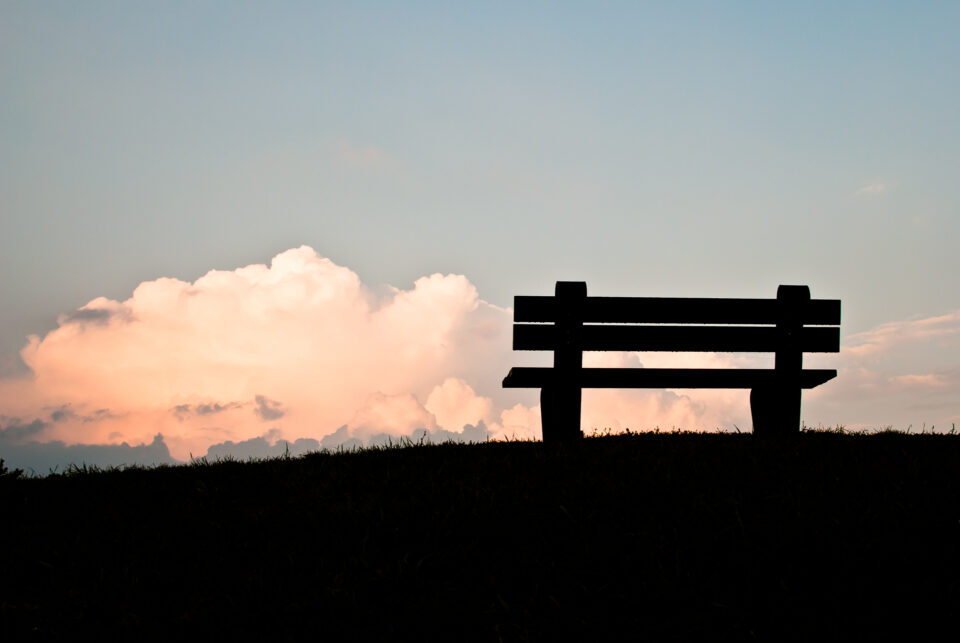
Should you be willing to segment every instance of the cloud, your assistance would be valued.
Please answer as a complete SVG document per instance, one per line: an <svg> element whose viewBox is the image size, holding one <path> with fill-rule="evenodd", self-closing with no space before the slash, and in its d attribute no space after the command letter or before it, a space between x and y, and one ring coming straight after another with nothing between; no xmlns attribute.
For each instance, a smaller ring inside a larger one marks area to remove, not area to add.
<svg viewBox="0 0 960 643"><path fill-rule="evenodd" d="M863 197L871 197L878 196L888 191L892 187L890 183L881 181L874 181L859 188L854 192L854 196Z"/></svg>
<svg viewBox="0 0 960 643"><path fill-rule="evenodd" d="M874 354L888 353L905 345L924 343L944 346L955 345L960 333L960 310L955 312L933 317L886 323L870 330L852 335L846 339L844 349L856 358L864 359Z"/></svg>
<svg viewBox="0 0 960 643"><path fill-rule="evenodd" d="M82 422L94 422L114 417L114 414L108 409L96 409L88 414L75 411L73 407L69 404L62 404L59 406L46 409L50 411L49 418L51 422L61 422L73 420L78 420Z"/></svg>
<svg viewBox="0 0 960 643"><path fill-rule="evenodd" d="M231 409L239 407L240 403L233 402L225 404L214 403L198 404L193 408L193 412L199 415L209 415L219 413ZM178 408L182 406L190 407L188 405L179 405Z"/></svg>
<svg viewBox="0 0 960 643"><path fill-rule="evenodd" d="M411 393L389 395L377 392L370 395L348 424L351 436L365 440L376 434L395 436L411 435L416 429L437 427L435 419Z"/></svg>
<svg viewBox="0 0 960 643"><path fill-rule="evenodd" d="M225 403L213 402L206 402L192 405L187 403L175 405L172 410L173 414L181 421L185 420L192 415L199 416L209 416L231 410L240 408L244 405L239 402L229 402Z"/></svg>
<svg viewBox="0 0 960 643"><path fill-rule="evenodd" d="M23 442L26 438L36 437L45 430L49 424L39 419L35 419L30 422L23 422L18 418L7 418L0 415L0 422L6 421L4 426L0 426L0 443L5 447Z"/></svg>
<svg viewBox="0 0 960 643"><path fill-rule="evenodd" d="M352 436L350 426L344 425L333 433L324 437L320 444L322 449L331 450L350 450L356 448L375 446L384 446L392 444L437 444L450 442L461 443L475 443L484 442L495 437L493 433L482 421L475 425L464 425L460 431L450 431L440 428L433 429L419 428L408 434L397 435L389 432L382 432L371 434L364 439Z"/></svg>
<svg viewBox="0 0 960 643"><path fill-rule="evenodd" d="M272 430L265 435L238 442L228 441L212 445L208 449L205 456L209 461L213 461L230 458L242 460L272 458L285 455L293 457L320 450L320 444L318 440L305 438L290 441L282 439L278 430Z"/></svg>
<svg viewBox="0 0 960 643"><path fill-rule="evenodd" d="M941 389L947 387L950 383L945 374L908 374L904 375L893 375L890 380L900 386L913 388L928 389L932 388Z"/></svg>
<svg viewBox="0 0 960 643"><path fill-rule="evenodd" d="M868 184L857 189L854 193L857 196L869 196L878 195L884 192L887 188L886 184L879 182L873 182L875 183Z"/></svg>
<svg viewBox="0 0 960 643"><path fill-rule="evenodd" d="M132 446L124 442L117 444L66 444L62 441L42 442L33 440L24 442L7 442L8 433L4 432L0 437L0 450L6 465L12 468L20 468L32 474L44 475L52 471L63 471L72 465L81 466L94 466L103 468L115 466L130 466L134 465L149 466L178 463L170 454L162 435L156 435L150 443Z"/></svg>
<svg viewBox="0 0 960 643"><path fill-rule="evenodd" d="M956 366L960 351L960 310L946 314L887 323L844 338L840 354L834 361L839 373L836 379L805 394L804 403L810 418L822 423L841 424L853 427L900 426L937 426L947 428L952 423L960 421L960 369Z"/></svg>
<svg viewBox="0 0 960 643"><path fill-rule="evenodd" d="M364 446L364 442L358 438L352 437L348 425L343 425L332 433L324 437L320 443L322 449L332 450L337 449L349 450Z"/></svg>
<svg viewBox="0 0 960 643"><path fill-rule="evenodd" d="M465 443L477 443L486 441L493 437L493 433L488 429L484 422L480 421L475 425L465 424L460 431L449 431L442 429L437 429L431 432L424 429L414 433L412 437L412 442L417 442L422 439L424 442L431 443L456 442Z"/></svg>
<svg viewBox="0 0 960 643"><path fill-rule="evenodd" d="M255 400L256 406L254 410L255 414L265 421L275 420L283 417L285 413L282 409L279 402L269 399L262 395L256 395Z"/></svg>
<svg viewBox="0 0 960 643"><path fill-rule="evenodd" d="M76 417L76 413L73 412L69 405L64 404L52 411L50 415L51 421L58 422Z"/></svg>
<svg viewBox="0 0 960 643"><path fill-rule="evenodd" d="M527 407L519 403L510 408L503 410L500 415L500 431L494 436L501 439L516 440L529 440L541 437L541 410L539 405Z"/></svg>
<svg viewBox="0 0 960 643"><path fill-rule="evenodd" d="M356 275L305 246L280 253L270 263L210 272L193 282L164 278L141 283L124 302L97 298L79 311L110 311L61 315L58 327L44 336L31 336L20 355L30 372L0 379L0 424L6 445L50 443L57 456L82 453L71 446L151 445L159 433L168 458L187 460L190 455L276 453L282 444L316 445L320 448L342 448L419 436L433 440L526 439L541 436L537 390L501 389L500 382L511 366L531 363L538 358L510 351L512 311L485 302L464 275L431 274L404 288L369 288ZM810 423L894 422L921 407L924 416L915 421L941 422L958 412L960 313L887 324L845 338L842 354L825 356L823 367L840 368L840 378L804 394L804 419ZM585 390L582 423L586 431L660 428L713 429L751 426L747 390ZM707 353L622 353L585 353L585 365L621 367L769 367L773 356ZM107 452L123 458L133 453L122 449Z"/></svg>
<svg viewBox="0 0 960 643"><path fill-rule="evenodd" d="M466 425L475 425L486 420L492 420L493 406L491 399L478 396L464 380L456 378L446 378L443 382L435 387L427 397L424 408L432 414L438 426L451 430L457 430Z"/></svg>
<svg viewBox="0 0 960 643"><path fill-rule="evenodd" d="M61 318L61 323L82 323L86 322L103 324L107 323L112 315L111 310L96 308L82 308L65 315Z"/></svg>
<svg viewBox="0 0 960 643"><path fill-rule="evenodd" d="M132 321L130 310L113 301L101 297L93 300L84 306L73 311L58 316L58 325L63 326L71 325L82 328L87 324L104 325L114 320L121 323Z"/></svg>
<svg viewBox="0 0 960 643"><path fill-rule="evenodd" d="M263 422L270 422L288 442L302 438L319 440L348 424L351 436L411 435L416 429L462 431L464 424L496 419L494 409L533 395L499 389L499 382L510 366L510 312L481 300L474 286L463 276L434 274L419 279L409 288L368 289L355 274L304 246L278 254L268 265L255 264L228 271L211 271L193 282L162 278L141 283L124 302L98 298L73 313L60 316L58 327L44 336L31 336L20 354L30 373L0 380L0 412L45 423L41 438L66 444L141 443L162 432L173 456L183 460L216 444L239 443L263 436Z"/></svg>

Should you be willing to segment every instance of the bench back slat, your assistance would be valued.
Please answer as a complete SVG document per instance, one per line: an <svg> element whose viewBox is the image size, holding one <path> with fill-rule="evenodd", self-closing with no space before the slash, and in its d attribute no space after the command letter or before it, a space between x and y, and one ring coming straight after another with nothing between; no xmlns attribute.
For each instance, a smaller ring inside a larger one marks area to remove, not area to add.
<svg viewBox="0 0 960 643"><path fill-rule="evenodd" d="M584 324L578 331L575 343L582 351L679 351L730 352L776 352L781 338L777 327L751 326L665 326L594 325ZM514 324L513 350L555 350L564 338L554 324ZM839 327L806 327L800 329L799 348L804 352L838 352L840 344Z"/></svg>
<svg viewBox="0 0 960 643"><path fill-rule="evenodd" d="M623 323L757 324L776 324L778 320L778 303L776 299L669 298L584 297L582 309L582 322ZM552 296L515 296L514 301L514 322L554 322L558 315L556 298ZM841 313L840 300L814 299L804 305L802 323L808 325L839 325Z"/></svg>

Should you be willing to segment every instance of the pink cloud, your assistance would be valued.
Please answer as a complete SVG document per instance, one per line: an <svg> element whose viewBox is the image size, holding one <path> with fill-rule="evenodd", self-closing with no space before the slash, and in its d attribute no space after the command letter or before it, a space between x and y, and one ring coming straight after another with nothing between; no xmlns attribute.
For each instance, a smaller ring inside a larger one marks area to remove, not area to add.
<svg viewBox="0 0 960 643"><path fill-rule="evenodd" d="M458 431L466 424L475 425L480 422L493 423L493 405L490 399L477 395L471 387L464 380L456 378L447 378L433 389L427 398L424 408L431 413L439 426L451 431Z"/></svg>
<svg viewBox="0 0 960 643"><path fill-rule="evenodd" d="M373 436L381 433L397 437L412 435L419 428L436 429L436 420L412 394L404 394L388 395L377 392L370 396L349 422L350 436L364 441Z"/></svg>
<svg viewBox="0 0 960 643"><path fill-rule="evenodd" d="M903 386L910 387L925 388L942 388L949 385L948 378L942 374L906 374L904 375L895 375L891 377L891 381Z"/></svg>
<svg viewBox="0 0 960 643"><path fill-rule="evenodd" d="M503 410L500 415L500 421L495 436L500 439L513 440L525 440L536 439L540 437L541 415L539 405L527 407L519 403L510 408Z"/></svg>
<svg viewBox="0 0 960 643"><path fill-rule="evenodd" d="M957 337L960 333L960 310L952 313L932 317L886 323L870 330L855 334L845 340L844 350L860 359L873 354L888 352L902 345L933 341L940 342L944 345L957 343Z"/></svg>
<svg viewBox="0 0 960 643"><path fill-rule="evenodd" d="M960 310L947 314L887 323L844 338L839 358L834 361L840 372L836 380L807 394L805 406L813 423L841 424L852 427L905 426L935 426L947 429L960 418L960 369L957 365L960 358Z"/></svg>
<svg viewBox="0 0 960 643"><path fill-rule="evenodd" d="M510 352L512 312L482 301L473 285L463 276L434 274L417 280L410 289L393 288L379 297L351 271L303 247L278 254L269 265L250 265L230 271L212 271L192 282L163 278L140 284L125 302L99 298L60 318L58 328L43 337L32 336L21 354L32 376L0 382L0 407L10 417L45 418L45 409L69 406L75 413L47 423L33 438L73 443L148 443L160 432L175 458L204 454L210 445L265 439L322 439L334 435L363 441L378 435L409 436L419 429L457 434L466 427L482 427L493 438L534 438L540 433L537 391L501 390L500 381L510 366L532 358ZM584 394L584 426L591 427L714 426L743 420L743 403L724 392L590 391ZM655 354L602 353L586 355L587 364L631 366L663 358ZM672 354L674 361L724 363L736 358Z"/></svg>
<svg viewBox="0 0 960 643"><path fill-rule="evenodd" d="M328 446L347 440L367 441L377 436L405 437L424 429L436 435L528 439L540 436L540 411L535 390L502 390L499 383L510 367L549 357L510 351L512 311L485 302L465 276L433 274L419 279L408 289L390 288L383 296L364 285L353 271L330 261L306 246L280 253L267 265L257 264L226 271L211 271L193 282L162 278L140 284L124 302L98 298L59 319L59 327L42 337L32 335L21 353L30 375L0 379L0 429L17 428L5 438L74 444L153 444L160 433L175 459L205 454L212 445L277 445L279 440L313 440ZM840 356L826 356L824 366L840 368L840 378L804 395L804 419L809 423L852 424L855 420L897 422L890 400L933 408L937 423L957 410L960 371L955 366L960 349L960 312L937 317L887 324L847 338ZM750 425L748 390L585 390L582 421L585 431L664 428L747 430ZM585 365L624 367L752 367L772 365L772 356L707 353L587 353Z"/></svg>
<svg viewBox="0 0 960 643"><path fill-rule="evenodd" d="M449 408L451 395L468 409L491 406L492 402L466 400L474 389L444 383L448 377L503 375L509 355L509 312L481 301L474 287L463 276L434 274L420 279L409 290L394 289L384 297L376 297L353 272L303 247L279 254L269 265L251 265L231 271L212 271L192 283L164 278L140 284L125 302L97 298L73 313L61 316L58 328L43 337L31 336L21 356L32 372L30 377L0 381L0 406L6 416L42 417L44 408L67 404L76 409L110 409L111 417L93 423L67 419L49 423L39 438L74 443L147 442L161 432L175 457L204 453L210 443L256 438L275 428L288 438L321 437L352 421L363 434L376 430L409 431L414 424L429 428L432 416L421 404L427 401L447 422L463 419Z"/></svg>

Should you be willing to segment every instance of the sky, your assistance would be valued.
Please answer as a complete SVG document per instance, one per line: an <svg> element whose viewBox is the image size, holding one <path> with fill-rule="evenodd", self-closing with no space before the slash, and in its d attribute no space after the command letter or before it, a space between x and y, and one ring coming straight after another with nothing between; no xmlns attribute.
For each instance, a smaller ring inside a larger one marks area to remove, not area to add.
<svg viewBox="0 0 960 643"><path fill-rule="evenodd" d="M552 292L555 280L585 280L592 295L774 297L778 284L808 284L814 297L842 300L841 354L807 357L807 365L839 369L838 378L804 395L802 418L809 425L947 430L960 420L960 181L960 38L960 5L954 2L598 2L582 3L0 2L0 457L42 473L78 460L103 466L346 446L425 435L434 440L540 437L536 390L502 390L499 382L511 366L548 362L509 350L512 297ZM586 391L583 428L750 430L748 391ZM587 363L626 366L769 366L769 355L588 354Z"/></svg>

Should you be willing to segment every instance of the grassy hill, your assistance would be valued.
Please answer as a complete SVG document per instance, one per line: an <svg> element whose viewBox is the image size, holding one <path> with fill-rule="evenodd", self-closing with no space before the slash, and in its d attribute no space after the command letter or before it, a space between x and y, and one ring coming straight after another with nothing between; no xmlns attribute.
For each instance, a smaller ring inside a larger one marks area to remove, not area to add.
<svg viewBox="0 0 960 643"><path fill-rule="evenodd" d="M757 440L750 434L641 434L588 438L578 445L554 448L530 442L419 446L246 463L231 462L151 469L72 473L39 479L0 477L0 620L3 639L193 637L484 640L555 640L572 636L666 640L698 638L756 640L877 639L908 632L919 636L953 620L960 598L960 438L954 436L887 434L865 435L807 432L788 440Z"/></svg>

